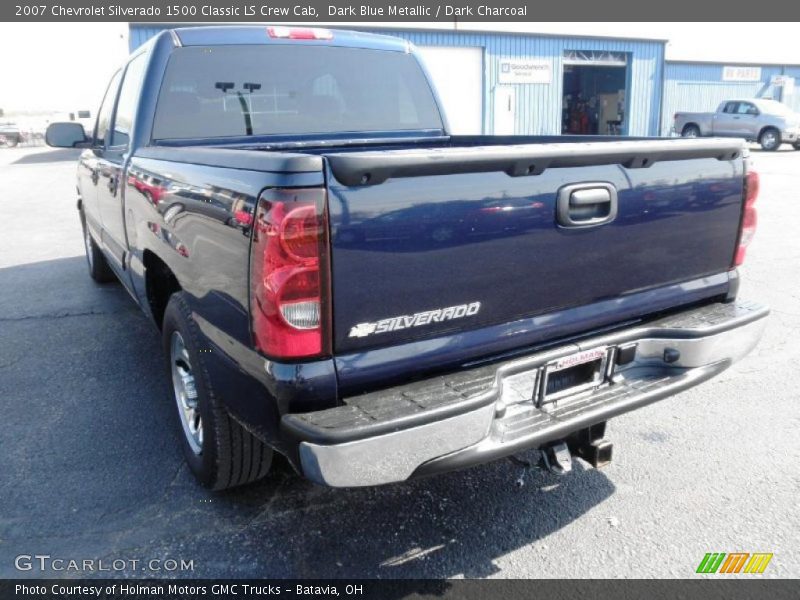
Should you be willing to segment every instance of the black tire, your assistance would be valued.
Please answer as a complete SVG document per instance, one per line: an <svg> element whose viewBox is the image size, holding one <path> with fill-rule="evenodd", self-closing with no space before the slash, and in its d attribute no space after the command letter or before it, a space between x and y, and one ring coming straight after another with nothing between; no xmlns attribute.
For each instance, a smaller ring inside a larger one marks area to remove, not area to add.
<svg viewBox="0 0 800 600"><path fill-rule="evenodd" d="M87 226L83 213L81 213L81 220L85 250L90 277L97 283L103 284L115 281L116 277L114 273L109 266L104 255L94 240Z"/></svg>
<svg viewBox="0 0 800 600"><path fill-rule="evenodd" d="M689 124L684 127L681 133L682 137L694 138L698 138L701 134L700 130L698 126L693 124Z"/></svg>
<svg viewBox="0 0 800 600"><path fill-rule="evenodd" d="M800 151L800 142L793 144L794 151L795 150L796 150Z"/></svg>
<svg viewBox="0 0 800 600"><path fill-rule="evenodd" d="M774 151L778 150L782 143L780 131L774 128L766 128L760 135L758 141L764 151Z"/></svg>
<svg viewBox="0 0 800 600"><path fill-rule="evenodd" d="M162 335L167 372L173 391L174 414L184 456L192 472L201 484L213 490L221 490L254 482L267 475L272 461L273 450L248 431L228 414L213 386L205 364L205 358L201 352L200 335L182 291L171 296L164 313ZM190 363L188 371L193 379L193 389L196 393L196 410L202 423L199 453L193 446L191 434L186 429L173 376L173 337L177 333L187 352Z"/></svg>

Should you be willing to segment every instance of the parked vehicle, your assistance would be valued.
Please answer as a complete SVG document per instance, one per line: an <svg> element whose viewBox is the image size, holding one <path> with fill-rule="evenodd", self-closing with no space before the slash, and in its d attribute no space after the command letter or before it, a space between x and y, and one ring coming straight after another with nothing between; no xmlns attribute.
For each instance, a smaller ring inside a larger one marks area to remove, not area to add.
<svg viewBox="0 0 800 600"><path fill-rule="evenodd" d="M14 123L7 122L0 124L0 147L14 147L23 141L23 135L18 126Z"/></svg>
<svg viewBox="0 0 800 600"><path fill-rule="evenodd" d="M775 151L784 143L791 144L795 150L800 150L800 115L781 103L773 100L761 99L723 101L714 113L693 113L681 112L675 113L673 131L684 137L733 137L759 143L765 151Z"/></svg>
<svg viewBox="0 0 800 600"><path fill-rule="evenodd" d="M372 486L472 465L540 447L548 467L563 473L577 454L598 467L611 460L611 444L604 435L606 420L675 394L715 376L752 349L760 337L768 309L736 300L740 266L755 228L758 181L740 141L449 135L447 123L415 50L401 39L359 33L287 27L204 27L167 30L136 51L111 81L91 139L76 123L51 124L46 137L51 146L84 148L77 170L78 203L90 275L100 283L117 278L160 330L183 452L200 482L216 490L257 480L267 473L274 450L284 454L305 477L328 486ZM691 410L675 400L675 412L691 416ZM101 369L115 369L111 356Z"/></svg>

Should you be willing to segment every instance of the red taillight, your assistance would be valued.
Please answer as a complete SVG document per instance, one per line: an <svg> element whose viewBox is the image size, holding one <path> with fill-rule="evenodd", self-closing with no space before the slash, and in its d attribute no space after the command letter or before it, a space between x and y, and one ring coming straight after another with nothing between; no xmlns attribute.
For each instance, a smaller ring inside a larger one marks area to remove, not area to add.
<svg viewBox="0 0 800 600"><path fill-rule="evenodd" d="M315 259L318 252L318 235L319 219L316 206L304 205L292 209L290 213L282 220L279 237L287 255L299 262Z"/></svg>
<svg viewBox="0 0 800 600"><path fill-rule="evenodd" d="M760 179L758 173L754 171L748 171L745 176L745 205L753 206L758 196L760 189Z"/></svg>
<svg viewBox="0 0 800 600"><path fill-rule="evenodd" d="M754 237L757 225L757 210L755 205L759 191L760 185L758 173L753 171L747 171L744 180L744 206L737 247L734 259L734 266L739 266L744 262L746 254L746 249Z"/></svg>
<svg viewBox="0 0 800 600"><path fill-rule="evenodd" d="M273 38L277 38L303 40L329 40L333 39L333 34L329 29L313 28L305 28L278 26L267 27L268 35Z"/></svg>
<svg viewBox="0 0 800 600"><path fill-rule="evenodd" d="M256 213L251 250L251 270L250 293L253 334L256 348L271 358L307 358L330 354L329 273L329 259L324 188L286 189L270 189L261 196Z"/></svg>

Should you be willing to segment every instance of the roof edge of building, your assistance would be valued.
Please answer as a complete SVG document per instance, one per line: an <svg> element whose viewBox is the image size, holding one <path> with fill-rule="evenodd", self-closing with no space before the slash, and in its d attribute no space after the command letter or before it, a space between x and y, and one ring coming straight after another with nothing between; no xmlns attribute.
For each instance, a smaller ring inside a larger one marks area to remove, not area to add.
<svg viewBox="0 0 800 600"><path fill-rule="evenodd" d="M651 43L665 45L670 41L666 38L655 38L607 35L598 35L513 31L507 31L488 29L468 29L421 27L410 24L407 28L396 23L378 24L371 22L362 24L353 22L340 23L332 22L316 22L312 23L301 21L295 22L281 22L280 25L289 26L320 27L347 30L355 30L407 31L419 33L453 33L467 35L473 34L482 35L495 35L527 37L587 39L600 40L610 40ZM162 22L130 22L129 27L163 27L174 28L204 26L265 26L273 23L266 22L228 22L224 23L206 22L186 22L182 23Z"/></svg>
<svg viewBox="0 0 800 600"><path fill-rule="evenodd" d="M673 59L666 59L664 63L669 64L700 65L707 66L749 66L772 67L800 67L800 63L782 62L737 61L703 60Z"/></svg>

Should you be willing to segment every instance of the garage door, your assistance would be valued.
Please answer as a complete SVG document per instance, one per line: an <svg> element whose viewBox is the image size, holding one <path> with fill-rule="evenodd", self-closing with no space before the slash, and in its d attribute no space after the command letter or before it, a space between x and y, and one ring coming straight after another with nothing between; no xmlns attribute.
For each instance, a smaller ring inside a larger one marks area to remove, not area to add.
<svg viewBox="0 0 800 600"><path fill-rule="evenodd" d="M478 48L420 46L418 50L433 80L445 110L452 134L482 134L483 126L483 48Z"/></svg>

